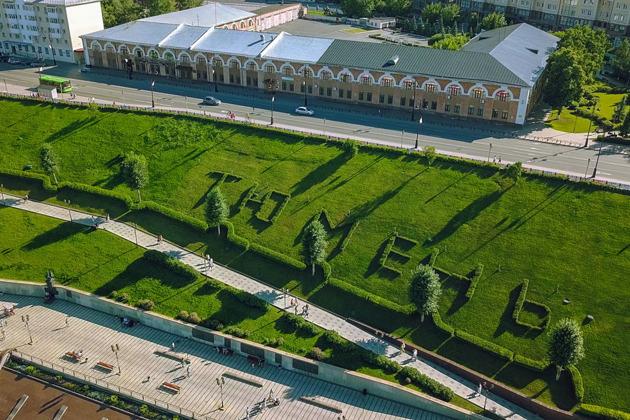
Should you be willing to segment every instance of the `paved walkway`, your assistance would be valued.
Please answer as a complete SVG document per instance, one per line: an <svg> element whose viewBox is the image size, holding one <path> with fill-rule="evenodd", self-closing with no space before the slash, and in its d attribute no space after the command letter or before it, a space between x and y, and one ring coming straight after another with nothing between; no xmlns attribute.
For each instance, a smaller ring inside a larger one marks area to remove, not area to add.
<svg viewBox="0 0 630 420"><path fill-rule="evenodd" d="M475 396L477 385L455 375L438 366L423 360L411 361L408 354L401 355L398 349L384 341L363 331L347 322L342 318L311 304L308 320L325 329L335 330L343 337L365 348L386 356L406 366L411 366L452 389L458 395L481 407L484 405L484 397ZM101 219L100 229L105 230L148 249L156 249L178 259L205 274L206 265L204 257L165 241L158 243L155 236L136 229L124 223ZM226 284L258 296L278 308L285 309L283 293L249 277L231 270L216 263L213 269L207 273L211 277ZM4 194L1 203L7 206L45 215L59 219L93 226L96 216L90 214L31 200L27 201L15 196ZM486 408L500 415L514 419L534 419L536 415L499 397L491 395L487 402Z"/></svg>
<svg viewBox="0 0 630 420"><path fill-rule="evenodd" d="M75 377L134 397L162 407L169 405L173 411L180 412L179 407L184 407L183 415L200 419L246 419L246 408L255 420L335 420L342 414L348 419L378 420L387 419L447 420L447 417L371 395L364 396L360 392L295 372L270 365L253 368L243 356L227 356L219 353L212 346L138 324L131 328L123 327L118 317L59 299L49 305L44 305L41 298L23 296L5 295L6 299L19 303L15 317L10 317L3 346L17 349L15 355L69 374ZM256 404L270 397L270 390L280 401L279 406L255 409ZM331 405L339 409L341 413L302 401L301 397L314 399L319 403ZM83 350L84 359L79 362L67 357L64 353ZM160 386L164 381L180 386L180 393L169 392ZM21 321L21 316L28 314L33 345L29 345L29 334ZM99 361L115 366L111 372L95 367ZM182 356L188 358L191 363L185 369L180 362ZM217 378L224 378L223 395L216 382ZM111 345L118 345L118 358L111 351ZM224 411L218 410L223 398ZM170 349L171 343L175 343L175 352Z"/></svg>

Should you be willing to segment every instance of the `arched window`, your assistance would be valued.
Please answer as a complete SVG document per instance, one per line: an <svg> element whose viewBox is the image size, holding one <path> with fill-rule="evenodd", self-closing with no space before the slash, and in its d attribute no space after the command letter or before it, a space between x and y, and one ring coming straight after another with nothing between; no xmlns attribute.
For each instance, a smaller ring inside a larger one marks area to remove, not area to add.
<svg viewBox="0 0 630 420"><path fill-rule="evenodd" d="M309 68L304 67L302 71L304 78L312 78L313 74L312 70Z"/></svg>
<svg viewBox="0 0 630 420"><path fill-rule="evenodd" d="M150 51L149 52L149 57L153 59L158 59L159 57L158 53L156 52L158 51L152 50Z"/></svg>
<svg viewBox="0 0 630 420"><path fill-rule="evenodd" d="M222 60L218 58L214 58L213 61L213 66L217 67L221 67L223 64Z"/></svg>
<svg viewBox="0 0 630 420"><path fill-rule="evenodd" d="M497 100L500 101L504 102L508 101L509 97L509 93L507 91L503 90L498 92L497 91L496 96Z"/></svg>
<svg viewBox="0 0 630 420"><path fill-rule="evenodd" d="M484 90L481 88L478 87L473 89L472 94L473 98L478 99L483 99L484 97Z"/></svg>
<svg viewBox="0 0 630 420"><path fill-rule="evenodd" d="M414 79L406 79L404 82L404 86L406 90L410 90L414 89L415 81Z"/></svg>
<svg viewBox="0 0 630 420"><path fill-rule="evenodd" d="M459 96L461 93L461 89L459 86L455 85L451 85L448 90L448 94L452 96Z"/></svg>
<svg viewBox="0 0 630 420"><path fill-rule="evenodd" d="M240 62L237 60L234 60L230 61L230 68L235 69L239 69L240 67Z"/></svg>
<svg viewBox="0 0 630 420"><path fill-rule="evenodd" d="M174 55L172 53L168 52L164 54L164 59L168 61L174 61Z"/></svg>
<svg viewBox="0 0 630 420"><path fill-rule="evenodd" d="M252 71L256 71L257 69L256 63L252 62L248 62L247 65L247 70Z"/></svg>
<svg viewBox="0 0 630 420"><path fill-rule="evenodd" d="M289 66L285 66L283 70L283 74L286 76L292 76L293 74L293 69Z"/></svg>
<svg viewBox="0 0 630 420"><path fill-rule="evenodd" d="M265 72L268 73L274 73L275 71L275 69L273 65L267 64L265 67Z"/></svg>
<svg viewBox="0 0 630 420"><path fill-rule="evenodd" d="M393 85L393 79L389 77L384 77L381 81L381 85L384 87L392 87Z"/></svg>
<svg viewBox="0 0 630 420"><path fill-rule="evenodd" d="M372 78L368 75L362 75L361 78L361 84L364 85L371 85L372 83Z"/></svg>
<svg viewBox="0 0 630 420"><path fill-rule="evenodd" d="M434 93L437 92L437 84L430 82L425 85L425 88L426 92Z"/></svg>
<svg viewBox="0 0 630 420"><path fill-rule="evenodd" d="M185 54L180 57L181 64L182 63L190 63L190 57L186 54Z"/></svg>
<svg viewBox="0 0 630 420"><path fill-rule="evenodd" d="M332 74L330 71L326 70L320 73L320 78L323 80L329 80L332 78Z"/></svg>
<svg viewBox="0 0 630 420"><path fill-rule="evenodd" d="M350 82L352 80L350 74L346 73L341 73L339 77L342 82Z"/></svg>

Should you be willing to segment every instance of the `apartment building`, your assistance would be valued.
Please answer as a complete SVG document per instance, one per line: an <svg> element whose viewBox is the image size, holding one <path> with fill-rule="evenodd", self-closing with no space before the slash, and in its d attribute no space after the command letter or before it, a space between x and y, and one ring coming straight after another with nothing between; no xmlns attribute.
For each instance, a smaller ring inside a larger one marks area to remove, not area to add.
<svg viewBox="0 0 630 420"><path fill-rule="evenodd" d="M562 30L573 26L577 24L590 26L594 29L603 28L613 39L617 45L624 37L630 37L630 0L459 0L459 5L463 10L477 13L484 17L493 12L504 13L507 19L516 22L526 22L545 30Z"/></svg>
<svg viewBox="0 0 630 420"><path fill-rule="evenodd" d="M82 59L81 50L82 46L81 35L103 29L103 21L100 0L0 0L0 52L23 57L27 59L44 59L51 62L75 62Z"/></svg>

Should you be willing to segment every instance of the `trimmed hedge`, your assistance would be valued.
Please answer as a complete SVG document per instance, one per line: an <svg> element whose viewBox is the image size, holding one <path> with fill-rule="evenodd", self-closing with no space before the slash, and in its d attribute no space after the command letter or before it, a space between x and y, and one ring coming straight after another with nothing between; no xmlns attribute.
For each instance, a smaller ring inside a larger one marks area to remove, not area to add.
<svg viewBox="0 0 630 420"><path fill-rule="evenodd" d="M198 279L199 273L191 267L157 250L147 250L142 256L148 261L157 263L166 268L171 270L185 279L189 281L195 281Z"/></svg>
<svg viewBox="0 0 630 420"><path fill-rule="evenodd" d="M278 208L274 215L273 215L269 221L272 224L276 222L283 211L287 205L291 198L291 194L287 194L281 193L277 191L272 191L280 195L284 195L286 197L285 198Z"/></svg>
<svg viewBox="0 0 630 420"><path fill-rule="evenodd" d="M332 277L328 279L328 285L354 295L359 298L372 303L376 304L385 308L405 315L409 315L415 312L416 308L413 304L401 305L368 292L363 289L338 279Z"/></svg>
<svg viewBox="0 0 630 420"><path fill-rule="evenodd" d="M324 279L325 281L329 279L331 275L332 271L332 267L331 266L326 260L322 261L320 265L321 265L324 275Z"/></svg>
<svg viewBox="0 0 630 420"><path fill-rule="evenodd" d="M245 207L248 201L252 200L253 196L256 192L258 188L258 183L255 183L247 192L247 193L239 205L238 210L239 208L239 212L243 210L244 210Z"/></svg>
<svg viewBox="0 0 630 420"><path fill-rule="evenodd" d="M473 276L471 277L469 286L467 291L466 292L465 297L469 300L471 299L474 294L474 292L479 281L483 273L484 266L480 263L475 269Z"/></svg>
<svg viewBox="0 0 630 420"><path fill-rule="evenodd" d="M579 413L582 414L599 419L612 420L630 420L630 414L624 412L606 408L599 406L586 404L582 404L578 410Z"/></svg>
<svg viewBox="0 0 630 420"><path fill-rule="evenodd" d="M319 328L314 324L304 319L303 317L286 312L282 317L285 321L291 325L296 331L299 330L311 336L315 336L321 332Z"/></svg>
<svg viewBox="0 0 630 420"><path fill-rule="evenodd" d="M340 248L341 252L342 250L343 252L348 245L355 231L359 224L359 220L356 220L351 226L347 234L341 243Z"/></svg>
<svg viewBox="0 0 630 420"><path fill-rule="evenodd" d="M11 176L18 178L27 178L32 180L41 181L44 189L52 192L57 191L57 187L52 184L50 180L50 177L44 174L34 173L26 171L6 169L0 170L0 174Z"/></svg>
<svg viewBox="0 0 630 420"><path fill-rule="evenodd" d="M429 394L437 398L447 402L451 401L455 395L452 390L424 374L420 373L417 369L409 367L404 367L400 370L399 375L404 378L409 378L413 384L417 386Z"/></svg>
<svg viewBox="0 0 630 420"><path fill-rule="evenodd" d="M225 221L224 225L227 231L227 239L234 244L243 248L247 251L250 246L250 241L240 236L235 233L235 229L233 225L230 221Z"/></svg>
<svg viewBox="0 0 630 420"><path fill-rule="evenodd" d="M250 293L230 287L225 287L225 292L234 297L246 306L263 311L267 310L269 305L266 301Z"/></svg>
<svg viewBox="0 0 630 420"><path fill-rule="evenodd" d="M534 371L539 372L543 372L547 369L549 365L547 362L534 360L523 356L519 354L515 354L514 359L514 363Z"/></svg>
<svg viewBox="0 0 630 420"><path fill-rule="evenodd" d="M204 232L208 230L208 224L204 221L184 214L157 203L150 201L144 201L135 207L138 209L144 209L162 214L162 215L172 219L189 225L197 230Z"/></svg>
<svg viewBox="0 0 630 420"><path fill-rule="evenodd" d="M383 252L379 260L379 264L381 267L385 267L386 262L389 255L392 250L393 247L395 242L396 236L394 233L388 240Z"/></svg>
<svg viewBox="0 0 630 420"><path fill-rule="evenodd" d="M431 315L434 323L436 327L447 333L451 336L453 336L455 331L453 327L450 325L443 322L440 315L438 311L431 313Z"/></svg>
<svg viewBox="0 0 630 420"><path fill-rule="evenodd" d="M256 243L250 243L249 249L253 251L270 260L282 263L290 267L298 270L302 270L306 269L306 264L282 253L278 252L266 247Z"/></svg>
<svg viewBox="0 0 630 420"><path fill-rule="evenodd" d="M337 331L331 330L326 330L322 336L326 343L331 347L340 351L344 352L348 352L353 351L355 347L354 343L350 342L339 335Z"/></svg>
<svg viewBox="0 0 630 420"><path fill-rule="evenodd" d="M550 321L550 316L551 312L550 308L546 305L537 302L526 300L527 291L529 282L528 279L524 279L521 289L518 296L512 316L514 322L518 325L528 328L541 331L545 329L549 325ZM525 303L532 305L540 306L547 314L540 326L536 326L522 321L520 321L520 314Z"/></svg>
<svg viewBox="0 0 630 420"><path fill-rule="evenodd" d="M574 393L575 397L578 402L582 402L584 397L584 389L583 382L581 374L578 369L574 366L569 366L568 371L571 376L574 389Z"/></svg>
<svg viewBox="0 0 630 420"><path fill-rule="evenodd" d="M524 279L518 296L512 316L513 320L518 324L521 325L525 324L519 321L520 312L521 312L527 293L529 281L528 279Z"/></svg>
<svg viewBox="0 0 630 420"><path fill-rule="evenodd" d="M494 354L498 357L506 360L511 362L514 358L514 353L506 348L490 342L481 338L470 334L458 329L456 329L454 333L456 337L483 350L489 351Z"/></svg>
<svg viewBox="0 0 630 420"><path fill-rule="evenodd" d="M429 266L434 267L435 264L440 251L438 247L434 247L431 252L431 254L429 260Z"/></svg>
<svg viewBox="0 0 630 420"><path fill-rule="evenodd" d="M71 182L64 181L64 182L59 183L59 190L66 188L81 192L97 195L113 199L118 200L124 203L127 208L130 209L134 207L133 200L124 194L114 191L79 183Z"/></svg>
<svg viewBox="0 0 630 420"><path fill-rule="evenodd" d="M397 362L383 355L379 355L370 350L361 348L361 357L363 361L374 366L381 368L385 373L390 374L395 374L401 369L401 365Z"/></svg>

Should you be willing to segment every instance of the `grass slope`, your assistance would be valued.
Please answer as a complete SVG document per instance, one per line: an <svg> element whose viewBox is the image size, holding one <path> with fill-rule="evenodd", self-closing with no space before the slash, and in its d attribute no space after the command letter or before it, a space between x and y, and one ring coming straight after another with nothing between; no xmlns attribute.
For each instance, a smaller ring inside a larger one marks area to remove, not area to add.
<svg viewBox="0 0 630 420"><path fill-rule="evenodd" d="M329 256L333 276L360 288L400 304L408 303L406 292L410 270L437 246L443 251L436 265L451 272L467 274L480 263L485 265L484 274L471 301L462 300L465 285L447 279L440 311L446 323L535 359L543 358L547 334L534 334L514 324L510 318L522 279L530 279L528 299L549 305L553 322L565 316L581 321L590 313L596 321L584 327L587 357L580 365L586 388L585 402L630 411L625 385L630 382L630 358L624 350L630 346L627 334L630 290L624 286L630 266L628 232L630 197L554 181L526 177L512 188L503 188L496 172L438 160L430 170L414 156L401 156L365 151L348 161L337 147L238 126L223 126L217 138L204 134L215 128L210 122L192 123L171 118L59 108L38 104L1 101L0 118L3 133L0 145L0 168L21 169L29 163L40 172L38 152L42 142L51 142L61 161L60 178L113 189L133 195L119 177L116 162L120 153L131 149L148 157L152 181L142 197L202 219L205 194L228 172L221 188L230 205L230 217L239 235L293 257L300 258L300 234L309 221L327 209L325 224L330 233ZM542 400L568 409L573 406L569 391L546 374L539 377L512 367L506 368L469 348L414 319L383 311L321 283L321 278L290 270L219 240L215 235L205 235L146 212L128 214L123 217L194 250L208 249L216 260L304 296L331 309L401 335L499 379ZM273 190L292 196L275 224L264 221L277 203L243 202L250 188L255 188L258 202ZM402 276L379 266L379 259L392 231L418 242L396 246L386 265L402 270ZM71 202L119 216L123 213L109 204L78 195ZM343 253L339 247L353 220L362 220ZM33 185L19 185L4 177L4 185L20 191L32 190ZM52 201L63 199L63 191L56 197L41 196ZM565 297L572 301L568 306L561 303Z"/></svg>

